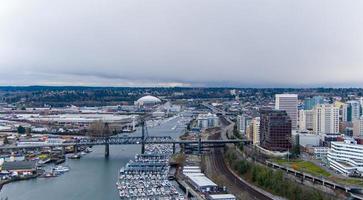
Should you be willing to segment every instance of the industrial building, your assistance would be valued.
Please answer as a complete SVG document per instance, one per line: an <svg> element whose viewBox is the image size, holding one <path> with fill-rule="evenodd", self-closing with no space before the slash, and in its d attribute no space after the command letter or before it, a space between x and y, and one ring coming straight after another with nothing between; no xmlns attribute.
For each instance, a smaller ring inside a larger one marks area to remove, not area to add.
<svg viewBox="0 0 363 200"><path fill-rule="evenodd" d="M234 195L230 194L212 194L214 195L209 195L208 198L208 200L236 200L236 197Z"/></svg>
<svg viewBox="0 0 363 200"><path fill-rule="evenodd" d="M199 114L197 118L197 126L202 129L209 128L211 128L219 126L219 119L217 115L216 114L208 113L206 114Z"/></svg>
<svg viewBox="0 0 363 200"><path fill-rule="evenodd" d="M212 181L202 173L199 166L184 166L183 171L184 176L185 176L193 187L200 192L205 193L205 192L209 192L218 191L218 185Z"/></svg>

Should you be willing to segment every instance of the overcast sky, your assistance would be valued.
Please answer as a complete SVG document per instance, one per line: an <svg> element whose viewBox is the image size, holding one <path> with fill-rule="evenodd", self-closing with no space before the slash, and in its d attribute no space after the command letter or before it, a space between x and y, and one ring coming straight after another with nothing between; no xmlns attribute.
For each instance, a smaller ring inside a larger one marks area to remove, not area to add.
<svg viewBox="0 0 363 200"><path fill-rule="evenodd" d="M1 0L0 8L0 85L75 85L108 86L221 86L258 87L307 87L312 86L363 87L363 0L174 0L51 0Z"/></svg>

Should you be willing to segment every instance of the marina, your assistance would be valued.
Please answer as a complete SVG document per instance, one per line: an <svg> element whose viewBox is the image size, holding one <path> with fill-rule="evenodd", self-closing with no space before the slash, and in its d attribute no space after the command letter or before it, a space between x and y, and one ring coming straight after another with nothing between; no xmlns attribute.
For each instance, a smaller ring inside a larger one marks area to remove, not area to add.
<svg viewBox="0 0 363 200"><path fill-rule="evenodd" d="M121 199L173 199L178 200L184 199L183 195L179 194L174 184L168 180L170 167L169 164L169 160L172 153L172 146L168 144L150 144L145 146L145 154L139 154L135 156L134 160L130 160L126 165L126 166L120 169L119 181L116 183L119 193Z"/></svg>

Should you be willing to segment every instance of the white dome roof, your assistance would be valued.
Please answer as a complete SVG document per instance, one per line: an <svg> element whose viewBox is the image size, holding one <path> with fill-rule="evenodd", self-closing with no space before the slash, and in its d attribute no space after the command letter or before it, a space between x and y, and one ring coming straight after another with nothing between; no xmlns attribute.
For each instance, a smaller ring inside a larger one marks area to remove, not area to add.
<svg viewBox="0 0 363 200"><path fill-rule="evenodd" d="M154 104L159 103L162 101L159 98L149 95L142 97L135 102L140 105L147 104Z"/></svg>

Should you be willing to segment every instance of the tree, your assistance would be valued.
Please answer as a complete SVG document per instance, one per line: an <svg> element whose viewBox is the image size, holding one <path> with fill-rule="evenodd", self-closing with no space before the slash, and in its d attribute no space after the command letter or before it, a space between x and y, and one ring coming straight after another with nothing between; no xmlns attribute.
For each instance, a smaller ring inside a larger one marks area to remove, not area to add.
<svg viewBox="0 0 363 200"><path fill-rule="evenodd" d="M257 178L257 173L258 175L257 168L258 167L254 166L252 168L252 181L255 182L256 182Z"/></svg>
<svg viewBox="0 0 363 200"><path fill-rule="evenodd" d="M27 131L26 130L23 126L20 126L22 125L18 126L17 131L19 134L23 134Z"/></svg>
<svg viewBox="0 0 363 200"><path fill-rule="evenodd" d="M291 158L295 158L299 157L300 153L300 145L298 144L297 144L293 145L293 146L289 153L291 156Z"/></svg>

